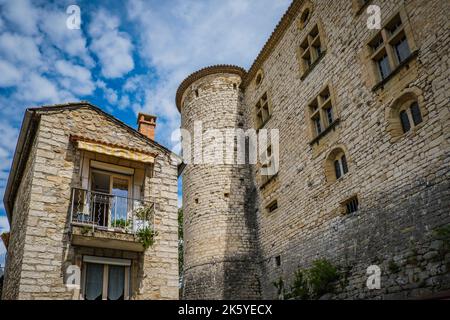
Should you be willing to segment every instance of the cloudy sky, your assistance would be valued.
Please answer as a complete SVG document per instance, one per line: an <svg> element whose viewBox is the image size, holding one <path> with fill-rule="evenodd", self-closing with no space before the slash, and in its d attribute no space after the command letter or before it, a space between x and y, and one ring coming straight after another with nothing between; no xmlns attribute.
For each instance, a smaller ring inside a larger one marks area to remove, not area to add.
<svg viewBox="0 0 450 320"><path fill-rule="evenodd" d="M200 68L213 64L236 64L248 69L284 12L290 4L290 0L195 0L65 1L0 0L0 198L2 199L24 111L27 107L83 100L88 100L130 125L135 126L136 115L139 111L158 115L157 140L166 146L171 147L168 137L173 130L179 127L179 116L174 101L177 87L186 76ZM66 21L70 18L67 9L72 3L79 6L81 14L81 29L68 29ZM0 208L0 233L9 229L2 202ZM0 264L3 265L4 247L0 243Z"/></svg>

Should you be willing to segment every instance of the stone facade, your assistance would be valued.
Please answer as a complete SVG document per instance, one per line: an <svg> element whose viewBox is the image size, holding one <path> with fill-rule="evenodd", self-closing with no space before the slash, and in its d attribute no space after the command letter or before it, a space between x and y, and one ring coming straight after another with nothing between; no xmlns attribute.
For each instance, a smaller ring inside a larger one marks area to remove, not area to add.
<svg viewBox="0 0 450 320"><path fill-rule="evenodd" d="M251 218L251 200L248 196L251 189L249 166L228 164L216 165L214 161L217 149L207 149L209 141L206 137L203 143L205 150L195 149L192 155L193 160L211 164L187 166L183 176L183 196L185 223L185 251L184 268L185 296L191 298L232 299L238 297L257 298L259 294L259 286L254 261L257 257L254 245L256 238L256 224ZM194 138L194 131L205 131L211 129L222 130L233 129L244 122L242 96L238 88L241 82L240 75L230 74L212 74L195 82L185 100L185 112L182 117L182 127L190 132ZM199 124L193 124L200 118L202 122L201 129L197 129Z"/></svg>
<svg viewBox="0 0 450 320"><path fill-rule="evenodd" d="M253 298L246 289L259 289L259 298L277 298L277 290L272 283L281 277L287 285L291 285L296 269L309 267L314 260L327 259L344 271L346 280L331 298L364 299L419 298L450 289L450 254L435 234L436 230L450 225L450 188L448 167L450 163L449 61L448 2L412 0L397 2L385 0L369 1L381 8L382 25L400 11L412 53L411 58L398 67L389 79L378 84L367 51L368 44L377 32L366 27L368 15L353 1L294 1L272 36L248 73L241 73L236 66L231 73L222 66L204 69L190 76L181 86L177 96L177 103L182 115L182 127L193 132L193 121L202 121L204 127L222 129L242 123L244 129L255 128L255 105L264 93L268 94L273 114L263 128L280 130L280 166L278 174L266 186L260 186L255 166L214 166L189 164L183 174L183 201L185 212L185 244L186 278L184 294L186 298ZM331 88L337 123L318 139L313 140L308 105L323 89L326 84ZM316 23L320 25L322 45L325 50L309 72L304 73L299 66L299 47ZM397 103L411 96L418 101L424 121L406 134L398 134ZM348 173L340 179L331 179L327 159L331 160L337 149L346 154L348 162ZM382 272L380 290L368 290L366 270L371 265L378 265ZM342 204L353 195L359 199L359 210L353 214L342 215ZM238 257L242 255L254 263L240 265L239 259L231 261L233 273L217 263L227 257ZM237 226L223 218L229 214L241 221ZM276 200L279 207L270 213L266 206ZM246 277L245 281L234 277L234 270ZM233 92L233 83L241 83L238 92ZM258 287L251 279L257 271ZM306 7L309 11L308 19L304 20Z"/></svg>
<svg viewBox="0 0 450 320"><path fill-rule="evenodd" d="M40 108L30 110L37 127L12 211L11 240L8 253L3 294L3 299L79 299L79 292L67 288L64 281L67 267L74 264L83 267L83 255L112 258L123 258L131 260L131 299L178 299L177 168L177 157L164 148L146 138L93 106L81 103L72 105ZM85 170L90 159L135 169L135 180L141 175L142 189L134 186L134 196L155 203L155 228L158 233L154 245L142 253L111 249L83 247L75 245L71 242L71 228L70 213L72 188L87 188ZM86 151L79 150L70 139L71 136L79 136L107 143L123 145L153 153L156 157L153 166L145 165L141 163Z"/></svg>

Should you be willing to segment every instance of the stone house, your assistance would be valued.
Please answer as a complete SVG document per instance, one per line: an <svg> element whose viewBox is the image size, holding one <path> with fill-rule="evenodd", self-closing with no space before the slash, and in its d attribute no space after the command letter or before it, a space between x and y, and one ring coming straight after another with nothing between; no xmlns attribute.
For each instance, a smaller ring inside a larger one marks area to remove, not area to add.
<svg viewBox="0 0 450 320"><path fill-rule="evenodd" d="M110 299L178 299L178 267L177 200L178 156L154 141L156 118L141 113L138 118L139 129L135 130L97 107L85 102L67 104L28 109L25 114L4 198L4 204L11 227L2 299Z"/></svg>
<svg viewBox="0 0 450 320"><path fill-rule="evenodd" d="M280 293L273 283L282 279L286 291L293 284L295 271L311 267L315 260L325 259L339 268L342 280L331 298L364 299L423 298L450 290L450 175L450 95L450 35L448 25L449 2L440 0L351 0L294 0L248 71L236 66L222 65L207 67L189 76L179 87L176 102L182 118L182 127L192 135L210 129L220 130L225 142L229 131L238 128L246 132L279 129L279 143L258 151L265 157L255 165L224 162L219 165L207 164L212 155L210 149L190 148L191 160L183 172L184 240L184 297L189 299L278 298ZM381 284L379 289L368 288L367 283L369 266L378 267ZM368 28L368 20L375 13L380 9L381 28ZM262 174L263 167L276 167L276 174ZM203 137L199 144L207 145L209 137Z"/></svg>

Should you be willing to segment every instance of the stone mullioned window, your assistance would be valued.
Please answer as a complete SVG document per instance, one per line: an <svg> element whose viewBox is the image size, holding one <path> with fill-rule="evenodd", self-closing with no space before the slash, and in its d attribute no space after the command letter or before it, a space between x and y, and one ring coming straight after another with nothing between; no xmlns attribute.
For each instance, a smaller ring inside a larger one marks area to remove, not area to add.
<svg viewBox="0 0 450 320"><path fill-rule="evenodd" d="M314 68L320 61L326 53L326 46L324 33L322 25L320 22L317 22L311 29L301 43L299 49L298 53L298 57L300 69L301 79L305 79L306 77Z"/></svg>
<svg viewBox="0 0 450 320"><path fill-rule="evenodd" d="M259 129L263 128L265 125L270 119L272 115L272 108L269 99L268 93L266 92L265 92L258 101L255 106L255 116L256 128Z"/></svg>
<svg viewBox="0 0 450 320"><path fill-rule="evenodd" d="M309 143L314 143L329 132L337 123L339 119L337 111L335 105L335 100L333 91L331 86L328 85L320 91L319 95L310 102L308 106L308 114L312 141Z"/></svg>
<svg viewBox="0 0 450 320"><path fill-rule="evenodd" d="M371 65L374 89L381 87L397 73L401 67L407 64L410 60L416 56L417 52L413 38L411 28L405 11L402 9L387 21L389 22L385 26L371 38L367 45L367 49L369 60Z"/></svg>

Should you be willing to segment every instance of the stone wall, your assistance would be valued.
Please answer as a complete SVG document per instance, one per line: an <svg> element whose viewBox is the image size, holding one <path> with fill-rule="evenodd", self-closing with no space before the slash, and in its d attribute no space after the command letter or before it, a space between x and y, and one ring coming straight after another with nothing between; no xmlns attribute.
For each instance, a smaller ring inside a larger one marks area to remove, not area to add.
<svg viewBox="0 0 450 320"><path fill-rule="evenodd" d="M40 125L36 137L37 142L33 150L35 167L31 170L32 182L23 179L22 183L28 182L31 189L29 200L23 203L31 205L25 228L21 229L23 254L12 247L9 254L22 256L22 270L18 269L20 286L13 285L19 296L10 295L11 298L30 299L70 299L75 298L72 291L67 290L63 282L66 266L77 263L81 253L88 249L73 247L70 242L70 200L72 187L82 187L82 154L69 140L70 134L121 145L138 148L158 154L153 170L146 170L144 199L155 203L157 212L156 228L159 233L154 246L145 252L145 256L139 260L140 277L134 287L135 299L178 299L177 222L177 162L166 150L150 144L138 134L126 129L101 113L89 107L69 109L57 109L40 113ZM16 202L13 213L13 219L21 219L24 215ZM12 221L12 240L16 235L16 222ZM113 162L133 166L132 162L124 163L117 159ZM12 281L7 274L6 283ZM112 254L127 255L126 252ZM112 251L105 250L104 256Z"/></svg>
<svg viewBox="0 0 450 320"><path fill-rule="evenodd" d="M21 282L21 273L27 271L27 266L23 266L25 238L27 230L28 217L31 206L30 202L32 182L35 163L36 149L35 149L37 139L34 139L32 146L32 151L29 156L23 173L23 177L18 190L18 195L14 203L15 211L12 217L7 259L6 261L2 292L2 300L12 299L11 300L19 298Z"/></svg>
<svg viewBox="0 0 450 320"><path fill-rule="evenodd" d="M251 191L250 166L242 165L224 164L225 157L210 147L215 140L205 132L210 129L218 130L225 142L228 136L234 141L232 134L226 132L227 129L233 129L244 123L242 106L238 87L241 81L240 77L232 74L219 73L206 76L194 82L184 94L184 104L182 116L182 128L189 131L194 140L194 121L202 121L201 127L196 134L203 134L203 150L191 149L193 163L188 164L183 173L184 233L184 299L250 299L259 297L259 287L255 263L257 259L255 223L252 215L253 211L249 195Z"/></svg>
<svg viewBox="0 0 450 320"><path fill-rule="evenodd" d="M325 258L347 270L348 281L341 290L339 298L403 298L418 297L450 288L449 255L437 256L442 250L442 242L436 241L433 230L450 224L449 159L449 34L446 28L448 5L447 1L404 1L404 8L409 18L419 55L381 88L374 91L365 58L365 46L376 31L366 29L367 14L354 12L351 1L321 1L314 1L312 16L305 28L300 29L299 15L263 65L264 79L258 89L253 81L245 91L246 116L249 127L253 126L253 107L263 93L268 91L273 107L273 116L265 127L280 129L280 169L278 178L258 193L259 211L257 215L259 244L262 252L261 279L263 298L276 298L276 290L272 283L281 276L289 286L298 267L309 267L314 259ZM417 90L422 93L424 109L424 124L393 142L389 133L388 110L391 104L406 89ZM328 82L333 88L340 121L337 127L316 144L310 145L311 138L306 106ZM325 56L302 81L300 77L297 53L300 43L315 23L321 21L327 43ZM324 164L327 156L337 146L343 146L348 151L349 175L331 184L326 179ZM365 286L367 266L378 264L382 270L382 290L369 291ZM360 199L360 209L357 213L341 216L341 202L356 194ZM383 22L399 10L402 5L392 1L371 1L381 7ZM274 213L266 213L265 206L273 199L277 199L279 207ZM281 256L281 267L275 265L275 256ZM392 261L400 267L395 271Z"/></svg>

